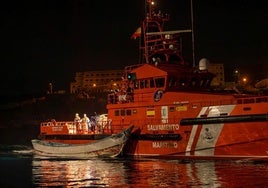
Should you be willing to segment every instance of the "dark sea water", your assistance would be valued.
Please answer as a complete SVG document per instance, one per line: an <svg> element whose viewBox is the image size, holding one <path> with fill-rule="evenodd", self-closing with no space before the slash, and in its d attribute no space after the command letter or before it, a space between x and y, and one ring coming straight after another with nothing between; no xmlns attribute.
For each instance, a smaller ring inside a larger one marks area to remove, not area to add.
<svg viewBox="0 0 268 188"><path fill-rule="evenodd" d="M192 187L196 188L233 187L241 188L246 187L268 187L268 162L244 161L239 160L235 161L226 160L222 161L218 160L215 161L211 160L190 160L143 158L92 158L88 159L60 158L47 158L34 155L31 147L30 140L35 137L39 130L34 127L26 128L0 128L0 187L70 187L153 187Z"/></svg>

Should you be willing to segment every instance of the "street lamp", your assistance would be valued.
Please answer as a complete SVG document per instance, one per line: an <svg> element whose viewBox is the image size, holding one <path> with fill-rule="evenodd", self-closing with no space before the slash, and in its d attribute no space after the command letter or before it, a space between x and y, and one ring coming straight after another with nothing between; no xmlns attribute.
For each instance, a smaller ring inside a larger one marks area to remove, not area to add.
<svg viewBox="0 0 268 188"><path fill-rule="evenodd" d="M234 79L235 83L239 83L240 79L240 72L236 69L234 72Z"/></svg>
<svg viewBox="0 0 268 188"><path fill-rule="evenodd" d="M243 84L245 85L248 81L247 77L243 77L242 80Z"/></svg>

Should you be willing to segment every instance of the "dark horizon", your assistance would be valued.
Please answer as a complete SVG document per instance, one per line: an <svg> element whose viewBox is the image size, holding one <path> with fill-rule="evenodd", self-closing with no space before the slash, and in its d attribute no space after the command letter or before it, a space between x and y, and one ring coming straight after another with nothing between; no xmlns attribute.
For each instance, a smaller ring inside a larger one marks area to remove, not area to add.
<svg viewBox="0 0 268 188"><path fill-rule="evenodd" d="M79 1L55 1L21 2L5 2L1 8L2 25L1 30L2 68L0 72L2 82L1 91L8 95L20 95L45 92L49 82L54 83L55 89L68 89L76 71L82 71L116 69L123 69L124 66L137 63L139 59L138 40L131 40L130 37L139 26L144 14L144 1L133 1L127 3L123 1L107 2L104 7L102 2L81 0ZM268 26L264 23L268 18L268 3L252 2L241 0L235 2L206 0L200 2L193 0L195 45L196 64L202 58L207 58L213 63L223 63L226 70L227 81L232 69L238 69L250 75L256 74L257 80L268 76L267 60L268 40ZM171 18L170 29L191 29L190 1L186 0L176 1L164 1L159 0L157 5L162 12L170 14ZM186 47L184 53L186 61L192 62L191 35L186 33L184 43Z"/></svg>

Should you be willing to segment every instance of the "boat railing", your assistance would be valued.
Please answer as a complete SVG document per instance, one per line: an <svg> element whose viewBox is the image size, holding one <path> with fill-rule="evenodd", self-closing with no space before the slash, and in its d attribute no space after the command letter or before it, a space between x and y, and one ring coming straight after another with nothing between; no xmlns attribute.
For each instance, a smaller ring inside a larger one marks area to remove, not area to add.
<svg viewBox="0 0 268 188"><path fill-rule="evenodd" d="M115 92L108 94L108 96L107 100L108 104L112 104L125 103L133 102L134 100L134 92Z"/></svg>
<svg viewBox="0 0 268 188"><path fill-rule="evenodd" d="M167 22L170 18L170 15L168 14L164 14L160 12L158 13L152 12L151 16L149 13L146 18L147 22L151 22L156 20L159 21L163 21Z"/></svg>
<svg viewBox="0 0 268 188"><path fill-rule="evenodd" d="M50 121L46 122L41 122L41 126L62 126L71 125L75 125L75 122L71 121L67 121L61 122L62 121L59 122Z"/></svg>
<svg viewBox="0 0 268 188"><path fill-rule="evenodd" d="M227 100L213 100L198 102L192 102L192 105L199 103L201 107L209 106L226 105L234 104L232 105L241 104L246 104L261 103L268 102L268 97L264 96L265 97L261 97L257 96L259 97L253 97L237 98Z"/></svg>
<svg viewBox="0 0 268 188"><path fill-rule="evenodd" d="M55 121L41 122L40 127L41 134L47 134L45 135L52 134L112 134L122 130L124 126L121 126L111 127L111 122L113 122L109 119L105 120L99 120L96 122L92 122L89 124L87 124L83 122L63 121L59 121L57 122Z"/></svg>
<svg viewBox="0 0 268 188"><path fill-rule="evenodd" d="M192 107L198 104L201 106L199 107L214 106L219 106L224 105L237 104L237 100L233 99L230 99L226 100L211 100L199 102L191 102Z"/></svg>
<svg viewBox="0 0 268 188"><path fill-rule="evenodd" d="M181 50L181 44L179 38L181 37L177 34L169 34L167 38L167 36L160 33L158 34L150 35L146 36L147 46L148 49L151 49L148 51L154 51L166 49L173 50L171 49Z"/></svg>
<svg viewBox="0 0 268 188"><path fill-rule="evenodd" d="M260 96L256 97L238 98L225 99L223 100L215 100L197 101L192 101L192 102L188 104L193 107L198 107L198 106L202 107L211 106L230 105L243 104L255 103L259 103L268 102L268 97L258 97ZM119 92L117 93L108 94L108 98L107 100L108 104L112 104L125 103L134 102L134 98L135 98L135 102L145 102L150 100L151 99L151 95L147 93L140 93L134 94L134 92L130 92L122 93Z"/></svg>

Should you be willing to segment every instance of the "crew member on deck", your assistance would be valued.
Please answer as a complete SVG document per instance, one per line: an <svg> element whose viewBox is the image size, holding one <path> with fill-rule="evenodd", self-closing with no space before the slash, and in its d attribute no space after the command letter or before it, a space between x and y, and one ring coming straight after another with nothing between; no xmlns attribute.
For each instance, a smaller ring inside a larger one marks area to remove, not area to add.
<svg viewBox="0 0 268 188"><path fill-rule="evenodd" d="M88 132L90 124L90 121L86 114L85 113L82 119L83 130L84 132Z"/></svg>
<svg viewBox="0 0 268 188"><path fill-rule="evenodd" d="M81 119L78 113L76 113L75 116L74 120L76 127L76 129L77 133L81 132L82 128L81 125L80 121L81 123Z"/></svg>
<svg viewBox="0 0 268 188"><path fill-rule="evenodd" d="M81 122L81 119L78 113L75 114L74 122Z"/></svg>

